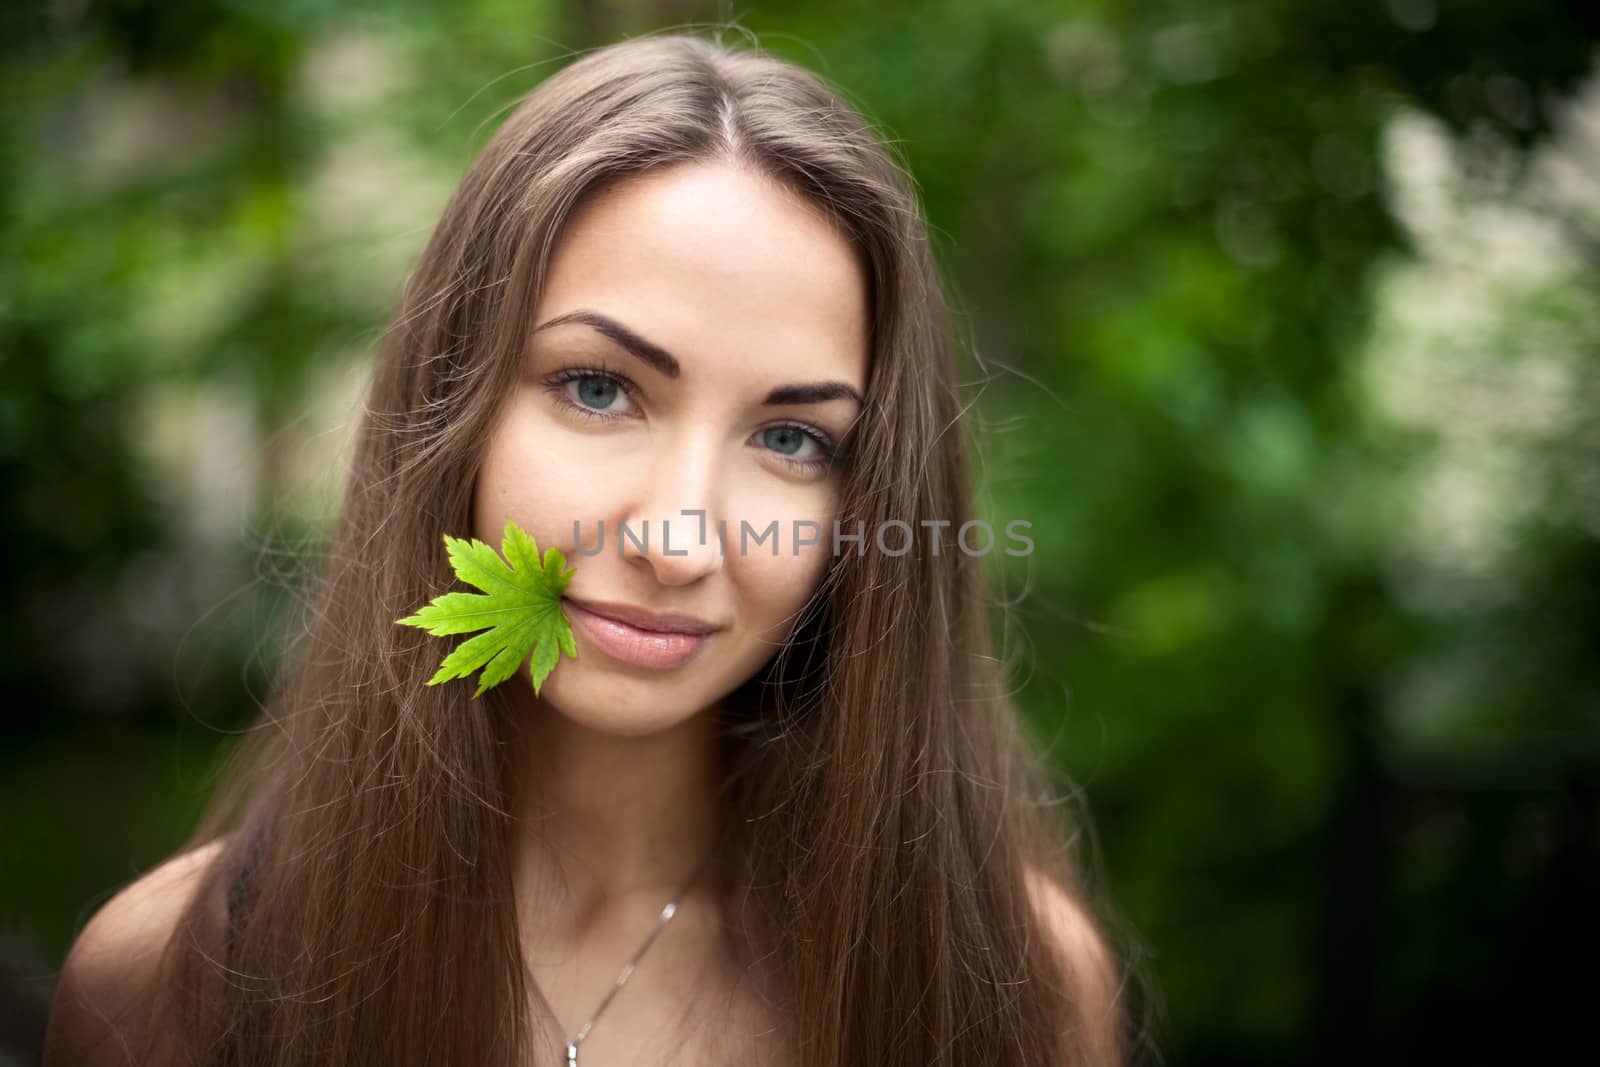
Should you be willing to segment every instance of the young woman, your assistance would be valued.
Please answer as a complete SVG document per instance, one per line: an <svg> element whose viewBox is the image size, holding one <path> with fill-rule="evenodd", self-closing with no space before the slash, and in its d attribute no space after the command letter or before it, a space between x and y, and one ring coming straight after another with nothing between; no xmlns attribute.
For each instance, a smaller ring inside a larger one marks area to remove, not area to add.
<svg viewBox="0 0 1600 1067"><path fill-rule="evenodd" d="M1026 739L992 648L983 558L954 539L973 507L954 339L915 188L874 131L818 77L761 52L677 34L638 38L587 54L541 84L504 124L466 174L412 276L376 363L350 478L310 624L284 678L186 848L98 911L64 965L49 1032L49 1063L466 1064L1108 1065L1123 1059L1121 971L1096 927L1050 776ZM426 684L458 638L437 638L394 622L454 584L443 535L500 543L508 519L564 554L573 573L563 604L577 641L536 693L526 669L475 698L475 679Z"/></svg>

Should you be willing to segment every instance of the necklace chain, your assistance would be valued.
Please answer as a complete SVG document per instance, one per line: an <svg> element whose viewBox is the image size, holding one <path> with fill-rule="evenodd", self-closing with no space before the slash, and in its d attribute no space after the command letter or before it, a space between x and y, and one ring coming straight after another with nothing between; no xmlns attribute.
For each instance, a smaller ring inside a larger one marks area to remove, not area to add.
<svg viewBox="0 0 1600 1067"><path fill-rule="evenodd" d="M547 1013L561 1032L564 1045L565 1064L576 1067L578 1046L588 1034L595 1022L635 970L639 961L652 945L678 910L678 902L696 882L716 851L715 842L694 872L683 884L674 898L662 908L657 923L643 943L623 967L621 973L590 1016L574 1035L568 1035L525 961L528 980Z"/></svg>

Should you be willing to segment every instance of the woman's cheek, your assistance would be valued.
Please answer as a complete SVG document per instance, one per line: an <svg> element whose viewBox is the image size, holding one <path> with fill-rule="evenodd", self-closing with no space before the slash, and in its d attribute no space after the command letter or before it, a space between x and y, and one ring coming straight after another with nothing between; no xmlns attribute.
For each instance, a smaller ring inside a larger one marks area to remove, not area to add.
<svg viewBox="0 0 1600 1067"><path fill-rule="evenodd" d="M556 417L531 403L510 409L491 440L477 489L475 510L480 537L498 546L508 517L529 532L542 549L555 546L571 559L574 553L574 524L578 524L585 545L594 546L601 518L607 519L608 538L615 523L615 511L625 503L630 464L626 462L626 448L597 435L584 435L554 421Z"/></svg>
<svg viewBox="0 0 1600 1067"><path fill-rule="evenodd" d="M767 590L784 612L803 602L825 573L832 557L833 495L823 484L794 484L769 471L759 470L738 480L727 498L737 504L726 516L726 554L746 586Z"/></svg>
<svg viewBox="0 0 1600 1067"><path fill-rule="evenodd" d="M789 639L800 620L801 610L819 585L826 570L830 548L826 544L802 547L797 558L788 542L789 531L785 530L783 547L775 558L766 547L734 562L737 587L744 590L745 606L741 613L763 647L771 648Z"/></svg>

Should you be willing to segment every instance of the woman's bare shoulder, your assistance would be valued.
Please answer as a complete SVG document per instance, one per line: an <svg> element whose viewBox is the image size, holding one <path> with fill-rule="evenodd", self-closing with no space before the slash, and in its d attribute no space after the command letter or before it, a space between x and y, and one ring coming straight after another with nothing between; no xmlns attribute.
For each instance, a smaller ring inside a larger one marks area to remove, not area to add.
<svg viewBox="0 0 1600 1067"><path fill-rule="evenodd" d="M1122 1062L1121 1002L1122 982L1118 965L1094 919L1085 905L1063 886L1037 868L1028 867L1028 888L1044 930L1052 938L1073 974L1095 1051L1092 1057L1094 1063L1117 1064Z"/></svg>
<svg viewBox="0 0 1600 1067"><path fill-rule="evenodd" d="M171 857L123 888L97 910L75 940L59 974L46 1035L45 1066L80 1065L95 1067L149 1062L150 1043L159 1040L153 1001L158 992L156 967L181 915L191 902L202 876L228 842L226 835ZM209 920L225 921L225 907L220 898Z"/></svg>

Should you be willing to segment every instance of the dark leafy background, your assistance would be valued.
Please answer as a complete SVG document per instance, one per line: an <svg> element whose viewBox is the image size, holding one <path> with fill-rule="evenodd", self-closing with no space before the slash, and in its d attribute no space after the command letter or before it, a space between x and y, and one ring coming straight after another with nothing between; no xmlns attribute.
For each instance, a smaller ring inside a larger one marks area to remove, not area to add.
<svg viewBox="0 0 1600 1067"><path fill-rule="evenodd" d="M0 572L0 856L0 1056L34 1062L55 967L92 911L182 839L212 783L213 760L261 700L302 587L300 555L324 534L371 345L451 187L506 107L576 49L684 22L732 16L767 47L832 77L887 132L911 164L982 363L971 365L987 513L1033 521L1034 555L993 559L995 586L1016 601L1001 629L1028 719L1090 804L1099 874L1126 921L1119 946L1153 977L1148 1051L1176 1064L1540 1059L1577 1033L1593 995L1600 809L1600 300L1600 6L1578 0L1314 0L697 4L496 0L336 4L307 0L11 2L0 13L0 500L10 564Z"/></svg>

